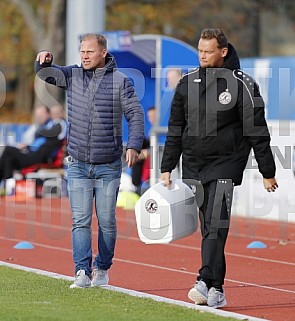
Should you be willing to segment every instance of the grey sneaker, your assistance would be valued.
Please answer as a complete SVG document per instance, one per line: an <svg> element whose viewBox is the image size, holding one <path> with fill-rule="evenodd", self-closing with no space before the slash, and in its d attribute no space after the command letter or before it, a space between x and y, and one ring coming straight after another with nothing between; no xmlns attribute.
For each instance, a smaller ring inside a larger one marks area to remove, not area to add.
<svg viewBox="0 0 295 321"><path fill-rule="evenodd" d="M93 271L93 275L91 283L92 287L103 286L108 285L109 279L108 275L108 271L107 270L95 269Z"/></svg>
<svg viewBox="0 0 295 321"><path fill-rule="evenodd" d="M211 287L208 294L208 299L207 303L209 307L216 308L224 307L227 303L224 291L222 292L215 289L217 288Z"/></svg>
<svg viewBox="0 0 295 321"><path fill-rule="evenodd" d="M193 288L189 291L188 296L189 299L195 302L195 304L199 305L203 305L207 303L208 295L208 289L206 283L203 281L198 281Z"/></svg>
<svg viewBox="0 0 295 321"><path fill-rule="evenodd" d="M90 278L86 275L85 270L79 270L76 274L74 283L70 286L71 290L73 288L86 288L91 287L91 282Z"/></svg>

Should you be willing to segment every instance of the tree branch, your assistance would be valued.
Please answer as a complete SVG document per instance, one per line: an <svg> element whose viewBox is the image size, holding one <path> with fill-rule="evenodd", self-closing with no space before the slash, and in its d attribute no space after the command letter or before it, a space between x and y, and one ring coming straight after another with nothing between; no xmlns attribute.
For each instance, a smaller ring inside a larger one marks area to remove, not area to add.
<svg viewBox="0 0 295 321"><path fill-rule="evenodd" d="M27 1L28 0L12 0L15 5L17 8L22 14L29 29L30 29L32 36L32 40L35 51L39 51L42 44L44 44L45 35L45 31L44 22L39 19L39 18L34 12L31 6Z"/></svg>
<svg viewBox="0 0 295 321"><path fill-rule="evenodd" d="M63 21L64 17L65 9L65 0L56 0L52 2L52 4L51 9L49 13L49 19L47 33L47 37L49 41L49 42L54 48L54 52L56 57L57 55L60 59L60 57L64 52L65 46L64 33L64 29L66 21Z"/></svg>

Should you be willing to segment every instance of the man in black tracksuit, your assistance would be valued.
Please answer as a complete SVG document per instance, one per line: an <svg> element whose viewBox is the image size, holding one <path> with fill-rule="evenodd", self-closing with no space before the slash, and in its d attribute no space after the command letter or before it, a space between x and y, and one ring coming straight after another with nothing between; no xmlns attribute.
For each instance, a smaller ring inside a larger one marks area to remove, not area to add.
<svg viewBox="0 0 295 321"><path fill-rule="evenodd" d="M229 228L229 223L232 200L233 186L240 185L251 148L253 148L260 172L262 176L265 189L270 192L275 190L278 186L275 177L275 165L270 146L270 137L265 118L263 100L259 92L258 86L252 78L241 71L238 55L232 45L228 41L220 29L207 29L202 32L198 46L200 67L185 75L179 82L172 102L169 126L161 167L161 175L160 180L166 181L166 186L170 186L170 173L176 166L182 154L183 179L195 180L197 185L196 197L200 212L200 217L202 237L202 263L196 285L189 291L189 298L197 304L207 304L212 307L221 307L227 304L223 288L226 269L224 250Z"/></svg>

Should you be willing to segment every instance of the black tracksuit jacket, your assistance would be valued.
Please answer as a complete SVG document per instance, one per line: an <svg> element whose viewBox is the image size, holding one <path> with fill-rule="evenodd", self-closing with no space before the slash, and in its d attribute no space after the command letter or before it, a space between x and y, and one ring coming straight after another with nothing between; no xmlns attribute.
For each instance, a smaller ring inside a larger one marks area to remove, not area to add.
<svg viewBox="0 0 295 321"><path fill-rule="evenodd" d="M197 179L204 184L217 179L231 179L235 185L240 185L251 148L253 148L260 172L264 178L271 178L275 176L275 164L270 145L270 137L265 118L264 103L256 83L251 77L240 70L239 58L233 46L229 44L229 51L222 68L197 68L183 77L179 82L172 102L167 137L161 165L161 172L171 172L176 166L182 153L183 163L183 179Z"/></svg>

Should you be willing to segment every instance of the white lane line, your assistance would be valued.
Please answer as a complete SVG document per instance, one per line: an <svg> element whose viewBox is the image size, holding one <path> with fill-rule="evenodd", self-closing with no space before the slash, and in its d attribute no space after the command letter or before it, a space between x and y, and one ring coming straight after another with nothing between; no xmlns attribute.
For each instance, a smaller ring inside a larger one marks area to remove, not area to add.
<svg viewBox="0 0 295 321"><path fill-rule="evenodd" d="M249 235L235 232L236 224L240 224L240 220L247 220L248 224L257 225L276 227L279 229L283 226L285 231L289 224L295 226L294 222L276 222L271 220L267 220L255 219L255 217L251 218L246 218L242 216L234 216L232 220L236 220L232 224L233 226L230 232L230 236L236 238L259 239L266 241L278 242L281 237L275 238L264 236L260 236L256 233ZM13 208L13 213L19 214L18 210L28 210L37 212L48 213L52 214L52 211L59 211L63 214L68 214L71 218L71 211L69 207L69 203L68 199L66 199L60 203L62 204L66 204L66 206L54 207L49 204L44 204L49 206L36 205L32 204L31 206L29 201L27 205L20 204L13 202L7 202L3 205L7 208ZM130 213L129 210L127 216L123 218L118 215L116 221L123 222L135 223L135 215L129 215ZM287 240L287 244L295 244L295 240ZM133 224L135 228L136 230L136 224ZM94 218L96 213L93 213ZM8 204L14 206L7 206ZM0 216L0 220L4 220L1 218ZM1 201L0 204L1 207Z"/></svg>
<svg viewBox="0 0 295 321"><path fill-rule="evenodd" d="M30 221L28 221L20 219L7 219L6 222L11 222L36 226L51 229L55 229L58 231L66 231L71 232L71 227L66 226L49 224L45 223ZM290 262L284 261L265 258L258 257L247 255L239 254L230 252L226 252L226 255L229 256L236 257L244 259L248 259L265 262L286 265L291 266L295 266L295 262ZM171 244L162 244L165 246L180 248L196 251L201 251L201 248L199 247L192 246L173 243L169 243ZM139 238L123 235L118 234L118 238L130 240L135 241L140 241ZM97 232L93 230L93 235L97 236ZM0 218L0 222L2 220L1 216Z"/></svg>
<svg viewBox="0 0 295 321"><path fill-rule="evenodd" d="M56 211L57 209L63 213L71 215L70 203L68 198L61 198L59 204L52 206L50 199L41 199L41 202L34 202L34 200L29 200L25 203L16 202L12 200L10 201L5 200L5 198L0 198L0 206L3 206L4 209L9 209L11 210L16 208L18 210L36 210L40 212L47 212L51 213L52 210ZM233 229L238 228L242 221L246 221L247 225L252 224L256 226L259 225L263 226L265 228L269 226L272 227L288 226L289 224L295 226L295 224L292 220L291 222L285 221L277 221L269 219L262 219L259 217L251 216L253 217L245 216L233 215L232 219L234 220L233 225ZM133 217L133 221L135 221L135 215L134 211L126 210L120 207L117 207L118 212L122 213L123 212L127 213L130 217ZM15 210L11 212L19 213Z"/></svg>
<svg viewBox="0 0 295 321"><path fill-rule="evenodd" d="M281 237L278 236L277 238L262 236L256 233L250 234L248 235L244 233L240 233L230 232L230 237L234 240L243 238L248 239L254 240L259 239L259 240L268 241L272 242L277 243L281 240L285 240L286 239L286 235L285 238ZM295 243L295 241L289 239L285 241L287 242L285 243L294 245Z"/></svg>
<svg viewBox="0 0 295 321"><path fill-rule="evenodd" d="M67 226L51 224L41 222L31 221L21 219L13 218L6 218L4 221L11 223L14 223L32 225L38 227L50 228L51 229L62 230L66 231L71 232L71 227ZM0 216L0 221L3 220Z"/></svg>
<svg viewBox="0 0 295 321"><path fill-rule="evenodd" d="M119 262L124 263L142 266L162 270L179 273L185 274L192 275L196 276L196 272L193 272L181 270L177 270L177 269L160 266L146 263L123 259L117 258L115 256L114 260ZM274 287L263 285L252 283L236 280L226 278L225 281L246 286L248 286L260 288L277 291L282 292L295 294L295 291ZM71 249L54 246L44 244L35 242L31 242L33 245L49 249L71 253L73 253ZM22 240L12 239L9 240L17 241L17 242ZM0 236L0 239L6 239L4 238Z"/></svg>
<svg viewBox="0 0 295 321"><path fill-rule="evenodd" d="M274 263L286 265L295 266L295 264L294 262L290 262L278 260L269 259L265 258L250 256L251 255L236 254L238 253L225 252L226 255L229 256L237 257L245 259L249 259L267 262L272 263ZM174 247L186 249L191 250L196 250L201 251L201 248L197 247L190 246L178 244L172 244L172 243L168 246Z"/></svg>
<svg viewBox="0 0 295 321"><path fill-rule="evenodd" d="M128 260L123 259L115 258L116 261L126 263L144 266L147 267L159 269L173 272L177 272L179 273L192 275L196 276L196 273L187 271L164 267L146 263L139 262ZM230 282L242 285L267 289L269 290L273 290L283 292L295 294L295 291L268 286L251 283L247 282L230 279L226 278L225 281Z"/></svg>
<svg viewBox="0 0 295 321"><path fill-rule="evenodd" d="M54 246L45 244L32 241L28 240L32 245L39 247L55 250L59 251L68 252L72 253L72 250L70 249L57 246ZM0 236L0 239L9 241L20 242L24 240L22 239L10 238L6 238L2 236Z"/></svg>
<svg viewBox="0 0 295 321"><path fill-rule="evenodd" d="M257 321L269 321L267 320L236 313L223 310L214 309L209 307L204 306L200 306L179 300L175 300L155 295L132 290L114 286L109 285L102 288L109 290L126 294L132 296L140 298L145 298L150 299L157 302L161 302L173 305L177 305L183 307L200 311L205 312L219 316L240 320ZM68 281L72 281L75 279L72 277L60 274L23 266L0 261L0 266L4 266L29 272L57 279L60 279Z"/></svg>

